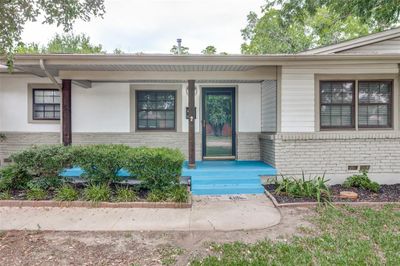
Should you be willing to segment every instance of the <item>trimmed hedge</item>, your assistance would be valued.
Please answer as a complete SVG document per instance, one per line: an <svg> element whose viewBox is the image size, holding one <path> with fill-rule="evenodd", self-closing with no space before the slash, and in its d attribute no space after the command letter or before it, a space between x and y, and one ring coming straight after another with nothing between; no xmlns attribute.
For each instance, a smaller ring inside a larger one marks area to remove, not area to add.
<svg viewBox="0 0 400 266"><path fill-rule="evenodd" d="M126 166L126 169L131 173L135 175L138 179L142 181L142 185L152 191L155 190L167 191L179 184L179 178L181 174L184 157L182 153L177 149L161 148L153 148L141 147L130 150Z"/></svg>
<svg viewBox="0 0 400 266"><path fill-rule="evenodd" d="M12 155L11 158L19 168L23 169L33 177L48 178L57 177L62 170L71 166L73 157L70 147L66 147L61 145L51 145L49 146L35 146L31 148L18 153Z"/></svg>
<svg viewBox="0 0 400 266"><path fill-rule="evenodd" d="M74 158L73 161L74 166L78 166L85 171L82 177L91 184L109 184L120 181L121 179L117 174L121 169L125 167L131 148L125 145L115 145L111 144L109 145L100 145L78 146L72 148L72 153Z"/></svg>
<svg viewBox="0 0 400 266"><path fill-rule="evenodd" d="M129 171L134 177L142 181L142 186L150 190L169 191L178 185L184 159L183 155L178 149L140 147L134 148L124 145L95 145L67 147L59 145L33 147L13 155L12 158L15 163L8 171L18 179L22 178L25 183L28 181L33 184L43 184L54 183L54 178L61 180L59 173L66 168L73 166L82 168L85 172L82 177L90 184L101 185L108 185L121 180L117 173L122 169ZM21 174L27 174L28 178ZM48 185L39 187L45 188Z"/></svg>

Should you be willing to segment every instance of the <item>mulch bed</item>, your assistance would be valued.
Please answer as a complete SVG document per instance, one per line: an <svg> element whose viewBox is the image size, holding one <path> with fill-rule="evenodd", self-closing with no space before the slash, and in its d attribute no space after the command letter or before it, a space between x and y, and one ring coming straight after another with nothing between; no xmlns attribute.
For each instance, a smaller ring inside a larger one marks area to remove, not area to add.
<svg viewBox="0 0 400 266"><path fill-rule="evenodd" d="M377 193L366 190L359 188L345 188L341 185L334 185L330 187L331 191L332 201L335 202L400 202L400 184L394 184L392 185L381 185L381 190ZM264 185L264 187L267 191L273 195L279 204L284 203L310 202L316 202L316 199L312 198L298 198L280 194L275 194L276 185L272 184ZM357 193L359 197L355 200L345 199L340 198L338 194L342 191L352 191Z"/></svg>
<svg viewBox="0 0 400 266"><path fill-rule="evenodd" d="M140 187L141 186L128 186L134 189L137 193L137 200L135 201L146 201L149 191ZM27 191L26 189L24 190L12 190L10 191L11 195L11 200L27 200ZM84 198L84 193L85 185L81 183L74 183L70 184L72 186L78 191L80 200ZM43 200L53 200L56 194L55 190L51 189L47 190L47 195L45 199ZM115 185L110 185L111 191L111 203L115 197L117 186ZM126 187L124 186L120 185L120 187Z"/></svg>

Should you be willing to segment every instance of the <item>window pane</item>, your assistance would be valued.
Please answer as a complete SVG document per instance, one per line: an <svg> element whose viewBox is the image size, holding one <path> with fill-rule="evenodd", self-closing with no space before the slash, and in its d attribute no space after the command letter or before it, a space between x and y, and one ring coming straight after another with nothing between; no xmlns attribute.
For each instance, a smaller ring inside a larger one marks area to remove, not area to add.
<svg viewBox="0 0 400 266"><path fill-rule="evenodd" d="M330 126L330 116L328 115L322 115L321 118L321 126Z"/></svg>
<svg viewBox="0 0 400 266"><path fill-rule="evenodd" d="M166 127L169 128L175 128L175 124L174 120L166 120Z"/></svg>
<svg viewBox="0 0 400 266"><path fill-rule="evenodd" d="M166 121L164 120L157 120L157 127L160 128L166 128Z"/></svg>
<svg viewBox="0 0 400 266"><path fill-rule="evenodd" d="M342 84L336 82L332 84L332 103L342 103Z"/></svg>
<svg viewBox="0 0 400 266"><path fill-rule="evenodd" d="M147 125L138 123L138 128L147 129L163 129L168 128L173 129L175 125L175 92L165 91L137 91L138 120L145 120ZM147 112L141 111L142 110L147 110ZM168 120L172 120L169 123Z"/></svg>
<svg viewBox="0 0 400 266"><path fill-rule="evenodd" d="M147 128L147 120L139 120L138 123L138 127L141 128Z"/></svg>
<svg viewBox="0 0 400 266"><path fill-rule="evenodd" d="M53 119L60 120L60 94L59 90L53 89L33 89L33 119Z"/></svg>
<svg viewBox="0 0 400 266"><path fill-rule="evenodd" d="M165 119L166 118L166 114L165 111L158 111L157 114L157 119Z"/></svg>
<svg viewBox="0 0 400 266"><path fill-rule="evenodd" d="M341 117L339 116L332 116L331 119L331 126L341 126Z"/></svg>
<svg viewBox="0 0 400 266"><path fill-rule="evenodd" d="M341 106L337 106L333 105L335 106L331 106L331 115L334 116L340 116L341 114Z"/></svg>
<svg viewBox="0 0 400 266"><path fill-rule="evenodd" d="M330 127L351 127L353 123L353 109L352 107L354 103L353 97L354 83L347 81L322 81L320 89L320 97L321 101L320 120L321 127L329 128Z"/></svg>
<svg viewBox="0 0 400 266"><path fill-rule="evenodd" d="M388 106L386 105L379 105L378 107L378 111L379 115L388 115L389 111L388 113Z"/></svg>
<svg viewBox="0 0 400 266"><path fill-rule="evenodd" d="M157 122L157 120L152 120L154 119L150 120L149 118L148 123L148 127L151 128L156 128Z"/></svg>
<svg viewBox="0 0 400 266"><path fill-rule="evenodd" d="M368 110L367 106L359 106L359 115L358 117L359 121L359 125L368 125Z"/></svg>
<svg viewBox="0 0 400 266"><path fill-rule="evenodd" d="M359 84L359 126L364 127L389 127L391 120L391 113L392 91L392 82L386 81L360 81Z"/></svg>

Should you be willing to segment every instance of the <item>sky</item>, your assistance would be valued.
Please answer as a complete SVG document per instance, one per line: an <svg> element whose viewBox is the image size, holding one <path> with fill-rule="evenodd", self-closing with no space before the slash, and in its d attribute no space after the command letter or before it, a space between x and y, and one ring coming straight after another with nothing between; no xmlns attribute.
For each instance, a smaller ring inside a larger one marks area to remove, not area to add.
<svg viewBox="0 0 400 266"><path fill-rule="evenodd" d="M106 12L103 19L95 18L88 22L77 21L74 25L73 33L86 33L94 44L102 44L106 52L111 52L116 48L131 53L141 52L146 53L169 53L170 48L175 44L177 38L182 38L182 45L190 48L189 52L194 54L199 53L208 45L213 45L217 48L217 52L226 52L232 54L240 53L240 46L243 42L240 30L246 26L246 16L251 11L260 12L260 8L266 0L105 0ZM27 24L22 36L24 43L34 42L44 44L55 34L64 32L55 26L43 25L40 21Z"/></svg>

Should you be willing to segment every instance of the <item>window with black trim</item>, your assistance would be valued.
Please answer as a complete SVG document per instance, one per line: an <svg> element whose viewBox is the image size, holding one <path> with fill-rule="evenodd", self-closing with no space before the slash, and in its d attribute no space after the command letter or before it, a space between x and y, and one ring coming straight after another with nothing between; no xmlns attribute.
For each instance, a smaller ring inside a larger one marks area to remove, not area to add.
<svg viewBox="0 0 400 266"><path fill-rule="evenodd" d="M358 81L358 126L361 128L390 128L392 125L392 81Z"/></svg>
<svg viewBox="0 0 400 266"><path fill-rule="evenodd" d="M354 128L354 114L355 98L354 100L355 82L353 81L320 81L320 125L321 129L339 129Z"/></svg>
<svg viewBox="0 0 400 266"><path fill-rule="evenodd" d="M136 91L136 98L137 114L136 116L137 120L136 124L138 130L174 130L176 127L176 91L167 91L163 90L159 91L151 90L147 90L145 91Z"/></svg>
<svg viewBox="0 0 400 266"><path fill-rule="evenodd" d="M60 120L60 91L57 89L33 89L33 105L32 120Z"/></svg>

